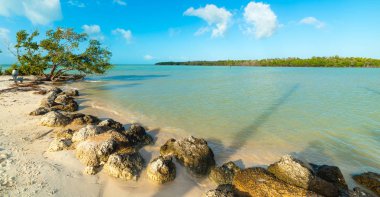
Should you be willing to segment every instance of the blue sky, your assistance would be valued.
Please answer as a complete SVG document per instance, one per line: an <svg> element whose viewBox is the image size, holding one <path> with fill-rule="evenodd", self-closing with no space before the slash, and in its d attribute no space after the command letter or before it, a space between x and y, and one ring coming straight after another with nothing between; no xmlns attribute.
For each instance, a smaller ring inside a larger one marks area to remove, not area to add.
<svg viewBox="0 0 380 197"><path fill-rule="evenodd" d="M91 38L99 40L113 52L112 63L151 63L162 61L210 60L229 59L252 59L286 57L332 56L332 55L380 58L380 0L268 0L264 1L234 0L104 0L0 0L0 48L3 52L0 56L0 63L15 63L15 58L7 51L7 45L14 43L14 34L21 29L26 29L30 31L37 29L42 32L48 29L58 27L73 27L79 32L87 32Z"/></svg>

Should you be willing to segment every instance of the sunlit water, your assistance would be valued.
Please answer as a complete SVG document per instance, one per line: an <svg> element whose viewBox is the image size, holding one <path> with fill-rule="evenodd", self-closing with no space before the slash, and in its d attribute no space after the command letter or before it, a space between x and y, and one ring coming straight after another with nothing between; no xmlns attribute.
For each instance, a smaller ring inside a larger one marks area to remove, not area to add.
<svg viewBox="0 0 380 197"><path fill-rule="evenodd" d="M214 151L219 161L224 161L232 158L247 167L254 165L264 165L278 160L281 155L289 153L314 163L336 165L342 169L347 180L350 174L369 170L379 172L380 168L380 69L328 68L282 68L236 67L164 66L142 65L137 66L116 66L107 76L89 77L87 82L77 84L88 97L102 104L102 108L112 111L141 123L184 136L191 135L208 139L213 145ZM347 181L352 185L352 180Z"/></svg>

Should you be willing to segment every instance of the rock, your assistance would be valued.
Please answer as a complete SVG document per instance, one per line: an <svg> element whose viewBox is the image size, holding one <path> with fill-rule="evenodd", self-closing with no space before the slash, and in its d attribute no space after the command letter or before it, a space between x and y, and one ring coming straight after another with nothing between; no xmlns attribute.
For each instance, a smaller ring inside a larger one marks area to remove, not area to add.
<svg viewBox="0 0 380 197"><path fill-rule="evenodd" d="M48 147L48 151L52 152L66 150L70 149L70 147L72 143L73 142L69 139L54 139L50 144L49 149Z"/></svg>
<svg viewBox="0 0 380 197"><path fill-rule="evenodd" d="M52 88L48 91L56 94L60 94L59 93L63 92L62 89L61 89L57 87L54 87Z"/></svg>
<svg viewBox="0 0 380 197"><path fill-rule="evenodd" d="M137 179L141 172L144 166L144 160L141 155L137 152L132 152L134 153L120 151L118 152L113 154L109 157L107 162L104 166L104 171L109 175L116 178L119 178L126 181L131 180L137 180Z"/></svg>
<svg viewBox="0 0 380 197"><path fill-rule="evenodd" d="M72 139L73 142L78 142L86 140L89 136L90 137L94 136L103 132L103 131L100 127L93 125L87 125L87 126L74 133Z"/></svg>
<svg viewBox="0 0 380 197"><path fill-rule="evenodd" d="M65 104L70 102L70 101L74 100L73 98L63 94L58 96L57 96L54 101L57 103Z"/></svg>
<svg viewBox="0 0 380 197"><path fill-rule="evenodd" d="M46 114L51 111L49 108L44 107L40 107L30 113L29 115L34 116L38 116Z"/></svg>
<svg viewBox="0 0 380 197"><path fill-rule="evenodd" d="M83 125L94 124L94 125L99 123L100 122L99 118L96 117L91 115L88 115L80 113L76 113L74 114L67 114L67 115L72 121L72 123L70 124L77 125Z"/></svg>
<svg viewBox="0 0 380 197"><path fill-rule="evenodd" d="M219 167L216 167L211 170L209 176L209 178L217 184L231 184L236 173L241 170L234 162L230 161L231 162L228 162Z"/></svg>
<svg viewBox="0 0 380 197"><path fill-rule="evenodd" d="M350 190L348 196L351 197L375 197L374 195L370 194L358 187L355 187L351 192Z"/></svg>
<svg viewBox="0 0 380 197"><path fill-rule="evenodd" d="M61 139L69 139L71 140L73 136L74 132L73 130L69 129L64 129L66 130L62 130L56 133L55 136L56 138Z"/></svg>
<svg viewBox="0 0 380 197"><path fill-rule="evenodd" d="M313 191L319 194L326 196L339 196L339 189L331 183L324 180L314 175L313 171L309 165L301 161L296 159L289 155L285 155L277 162L268 166L268 170L272 173L279 179L284 181L289 184Z"/></svg>
<svg viewBox="0 0 380 197"><path fill-rule="evenodd" d="M366 187L372 191L379 196L380 196L380 174L372 172L368 172L353 176L353 179L358 183Z"/></svg>
<svg viewBox="0 0 380 197"><path fill-rule="evenodd" d="M78 110L79 108L79 106L76 101L72 100L68 100L68 102L64 104L55 104L55 105L51 107L51 109L64 111L69 112L74 112Z"/></svg>
<svg viewBox="0 0 380 197"><path fill-rule="evenodd" d="M125 129L122 124L118 122L113 120L114 119L107 119L102 121L97 125L101 127L102 127L103 130L109 130L113 129L119 132L121 132L125 131Z"/></svg>
<svg viewBox="0 0 380 197"><path fill-rule="evenodd" d="M290 185L278 179L272 174L264 168L257 167L253 168L250 168L242 170L236 173L233 181L233 185L235 188L237 193L241 196L255 196L259 197L264 196L278 197L285 196L316 196L316 194L312 192L305 189Z"/></svg>
<svg viewBox="0 0 380 197"><path fill-rule="evenodd" d="M130 145L133 146L141 147L147 145L153 144L153 137L146 133L145 128L138 124L132 124L129 129L125 132L125 134L130 141Z"/></svg>
<svg viewBox="0 0 380 197"><path fill-rule="evenodd" d="M84 168L86 169L83 170L83 174L91 175L95 175L97 172L96 168L92 166L88 166Z"/></svg>
<svg viewBox="0 0 380 197"><path fill-rule="evenodd" d="M173 156L183 165L188 169L190 173L196 176L200 176L207 175L215 164L214 155L212 151L208 146L206 140L202 139L191 136L187 138L179 140L171 139L166 142L160 149L160 154L163 156Z"/></svg>
<svg viewBox="0 0 380 197"><path fill-rule="evenodd" d="M75 89L68 89L70 90L66 90L64 93L68 96L79 96L79 91Z"/></svg>
<svg viewBox="0 0 380 197"><path fill-rule="evenodd" d="M87 166L97 167L98 166L102 163L107 161L109 156L117 150L117 142L113 139L111 135L104 133L106 134L96 135L98 136L89 137L88 139L77 144L75 154L79 161L83 164Z"/></svg>
<svg viewBox="0 0 380 197"><path fill-rule="evenodd" d="M329 182L334 184L335 186L339 188L343 191L348 191L348 186L341 171L340 171L339 167L335 166L322 165L310 164L312 167L315 173L315 175Z"/></svg>
<svg viewBox="0 0 380 197"><path fill-rule="evenodd" d="M235 194L233 185L229 184L225 184L223 185L219 185L216 189L212 190L210 190L204 195L207 197L236 197L239 195Z"/></svg>
<svg viewBox="0 0 380 197"><path fill-rule="evenodd" d="M172 181L175 179L176 175L176 168L174 163L173 163L171 158L167 159L163 157L159 156L159 157L152 160L149 164L147 168L147 174L150 179L156 182L161 184Z"/></svg>
<svg viewBox="0 0 380 197"><path fill-rule="evenodd" d="M65 126L70 123L71 119L65 116L61 113L56 111L52 111L46 114L45 114L41 120L41 125L51 127L58 127Z"/></svg>

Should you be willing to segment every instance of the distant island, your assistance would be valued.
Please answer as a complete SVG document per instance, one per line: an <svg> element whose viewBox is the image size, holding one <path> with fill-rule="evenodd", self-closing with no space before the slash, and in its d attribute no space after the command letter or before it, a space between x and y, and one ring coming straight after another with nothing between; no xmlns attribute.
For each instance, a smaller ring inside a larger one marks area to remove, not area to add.
<svg viewBox="0 0 380 197"><path fill-rule="evenodd" d="M155 65L185 65L192 66L190 65L209 66L250 66L287 67L380 67L380 59L367 58L355 57L344 57L334 56L332 57L314 57L306 59L296 58L276 58L272 59L250 60L230 60L208 61L197 61L175 62L159 62Z"/></svg>

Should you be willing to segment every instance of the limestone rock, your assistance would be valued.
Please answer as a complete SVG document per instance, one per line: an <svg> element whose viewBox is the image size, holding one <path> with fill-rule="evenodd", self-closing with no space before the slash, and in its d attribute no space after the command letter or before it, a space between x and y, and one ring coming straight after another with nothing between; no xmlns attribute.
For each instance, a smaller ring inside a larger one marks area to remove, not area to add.
<svg viewBox="0 0 380 197"><path fill-rule="evenodd" d="M80 113L76 113L72 114L68 114L65 116L68 116L72 121L72 123L70 124L77 125L83 125L94 124L94 125L99 123L100 122L99 118L96 117L91 115L88 115Z"/></svg>
<svg viewBox="0 0 380 197"><path fill-rule="evenodd" d="M264 196L273 197L292 196L296 197L297 196L316 196L316 194L312 192L305 189L290 185L278 179L265 169L258 167L250 168L239 171L235 176L233 182L234 187L240 196L255 196L259 197Z"/></svg>
<svg viewBox="0 0 380 197"><path fill-rule="evenodd" d="M315 175L329 182L334 184L337 187L343 191L348 191L348 186L341 171L340 171L339 167L335 166L321 165L311 164L312 167L315 173Z"/></svg>
<svg viewBox="0 0 380 197"><path fill-rule="evenodd" d="M52 152L66 150L70 149L70 147L72 143L73 142L69 139L54 139L50 144L49 149L48 147L48 151Z"/></svg>
<svg viewBox="0 0 380 197"><path fill-rule="evenodd" d="M200 176L207 175L215 164L214 155L212 151L208 146L206 140L198 138L191 136L184 139L179 140L171 139L166 142L160 149L161 156L173 156L183 165L187 168L190 173L196 176Z"/></svg>
<svg viewBox="0 0 380 197"><path fill-rule="evenodd" d="M54 106L50 107L55 110L59 110L69 112L74 112L78 110L79 108L79 106L77 102L73 100L68 100L67 103L61 104L55 104Z"/></svg>
<svg viewBox="0 0 380 197"><path fill-rule="evenodd" d="M132 146L136 146L141 147L147 145L153 144L153 137L146 133L146 132L145 128L138 124L132 124L129 129L125 132L125 134L130 141L130 145Z"/></svg>
<svg viewBox="0 0 380 197"><path fill-rule="evenodd" d="M147 168L147 174L150 179L158 183L162 184L174 180L176 176L176 169L175 165L172 161L171 158L167 159L163 157L159 156L159 157L152 160L149 164Z"/></svg>
<svg viewBox="0 0 380 197"><path fill-rule="evenodd" d="M79 91L76 89L68 89L70 90L65 90L64 93L68 96L79 96Z"/></svg>
<svg viewBox="0 0 380 197"><path fill-rule="evenodd" d="M358 183L366 187L372 191L379 196L380 196L380 174L372 172L368 172L353 176L353 179Z"/></svg>
<svg viewBox="0 0 380 197"><path fill-rule="evenodd" d="M52 111L46 114L45 114L41 120L41 125L51 127L58 127L65 126L70 123L71 120L67 117L62 114L62 113L56 111Z"/></svg>
<svg viewBox="0 0 380 197"><path fill-rule="evenodd" d="M64 94L60 95L58 95L55 99L54 101L57 103L61 103L64 104L69 102L75 99L72 99L74 98L68 96Z"/></svg>
<svg viewBox="0 0 380 197"><path fill-rule="evenodd" d="M118 131L118 132L122 132L126 130L125 129L122 124L112 119L107 119L102 121L97 125L101 127L102 127L103 130L108 130L112 129Z"/></svg>
<svg viewBox="0 0 380 197"><path fill-rule="evenodd" d="M229 184L225 184L223 185L219 185L216 189L210 190L204 195L207 197L236 197L238 196L234 191L233 185Z"/></svg>
<svg viewBox="0 0 380 197"><path fill-rule="evenodd" d="M210 172L209 177L211 180L218 184L231 184L236 173L241 170L234 162L231 161L226 163L221 166L213 168Z"/></svg>
<svg viewBox="0 0 380 197"><path fill-rule="evenodd" d="M95 175L97 172L96 167L90 166L89 166L85 167L85 169L83 170L83 174L91 175Z"/></svg>
<svg viewBox="0 0 380 197"><path fill-rule="evenodd" d="M40 107L30 113L29 115L33 116L37 116L44 115L51 111L49 108L44 107Z"/></svg>
<svg viewBox="0 0 380 197"><path fill-rule="evenodd" d="M277 163L271 164L268 168L269 171L274 174L277 178L282 180L289 184L313 191L319 194L326 196L339 196L339 189L335 185L320 178L314 175L313 171L309 165L301 161L296 159L289 155L284 155Z"/></svg>
<svg viewBox="0 0 380 197"><path fill-rule="evenodd" d="M64 130L58 131L55 135L56 138L61 139L69 139L71 140L73 136L74 132L74 131L70 129L66 129Z"/></svg>
<svg viewBox="0 0 380 197"><path fill-rule="evenodd" d="M107 162L104 166L104 171L109 175L113 177L121 179L126 181L131 180L137 180L137 179L141 172L144 166L144 160L141 155L137 152L131 153L118 152L113 154L109 157Z"/></svg>
<svg viewBox="0 0 380 197"><path fill-rule="evenodd" d="M49 92L52 93L58 94L64 91L61 91L63 90L57 87L54 87L50 89Z"/></svg>
<svg viewBox="0 0 380 197"><path fill-rule="evenodd" d="M74 133L72 139L73 142L78 142L86 140L89 136L90 137L94 136L103 132L103 131L100 127L93 125L87 125L87 126Z"/></svg>

